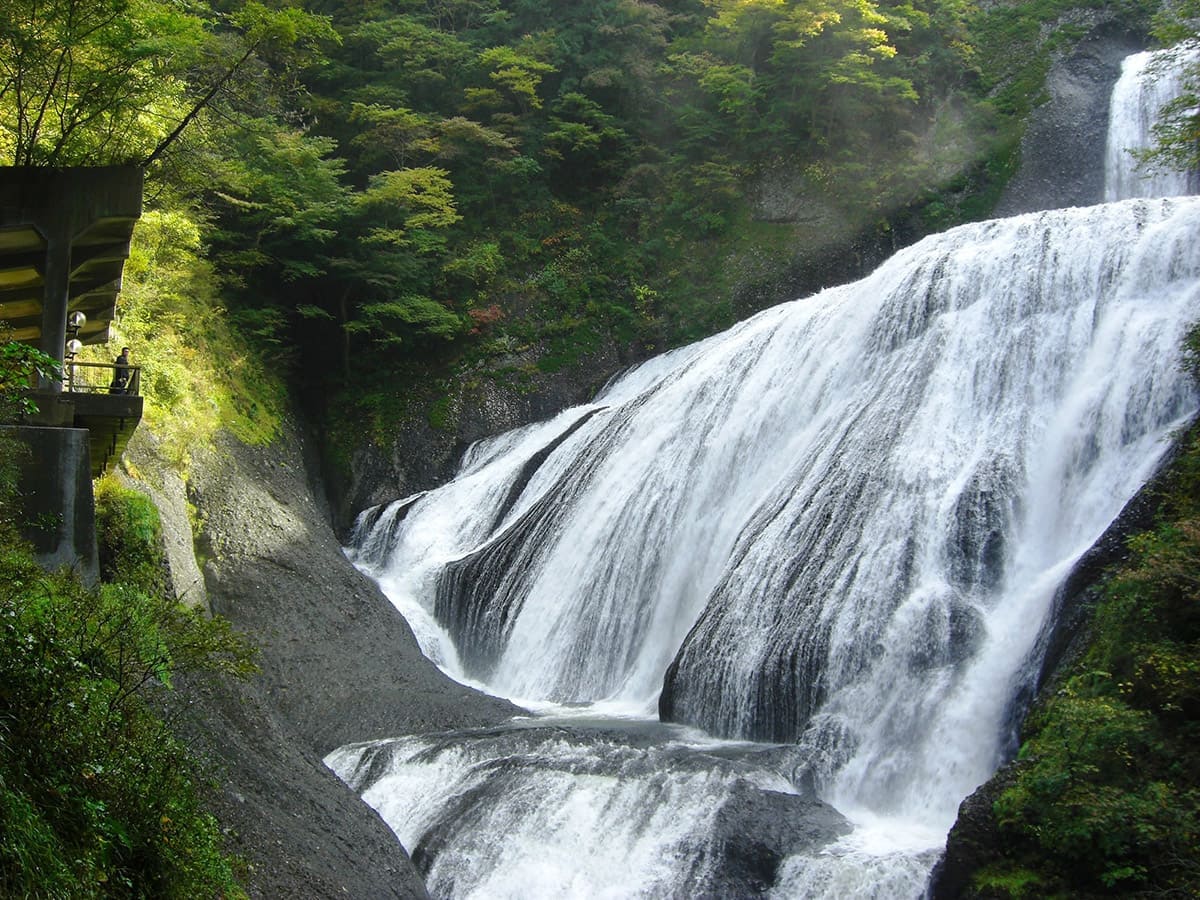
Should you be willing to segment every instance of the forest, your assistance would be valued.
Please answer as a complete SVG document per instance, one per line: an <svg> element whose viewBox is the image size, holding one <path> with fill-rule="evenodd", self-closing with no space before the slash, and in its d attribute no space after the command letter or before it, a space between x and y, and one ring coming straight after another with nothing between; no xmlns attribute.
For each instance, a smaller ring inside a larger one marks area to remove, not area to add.
<svg viewBox="0 0 1200 900"><path fill-rule="evenodd" d="M1169 45L1195 33L1196 0L1161 11L1155 0L1042 0L981 4L960 0L394 0L213 0L0 0L0 162L14 166L143 165L147 174L145 208L126 267L118 332L143 365L147 422L185 471L189 447L225 427L249 444L271 441L291 401L343 440L385 439L411 415L446 428L451 383L486 379L519 391L532 377L569 371L606 347L630 361L711 334L774 300L762 286L787 282L799 241L819 260L861 240L888 248L987 214L1019 161L1019 139L1054 53L1087 30L1078 11L1103 8L1122 28ZM1022 755L1025 775L996 805L1014 849L985 873L985 889L1030 897L1084 883L1096 895L1195 888L1196 767L1184 765L1195 734L1197 494L1193 443L1175 489L1170 522L1137 542L1135 559L1109 589L1100 627L1109 630L1058 698L1037 714ZM136 595L132 619L97 617L94 598L56 580L31 607L21 590L38 578L18 552L5 550L5 683L0 712L26 700L52 707L60 734L115 728L107 714L78 725L51 682L68 676L82 698L102 691L106 710L130 708L128 729L103 733L115 773L134 739L157 747L153 771L170 782L183 755L136 706L132 682L168 677L173 662L247 675L253 654L218 625L160 606L146 542L114 551L102 611ZM0 822L32 822L28 843L0 853L0 887L22 888L21 870L40 859L67 886L86 876L99 896L153 887L177 897L195 887L237 895L235 866L219 857L217 826L197 805L188 776L178 774L160 808L137 809L143 770L101 797L82 742L59 747L49 730L16 735L0 717ZM1159 159L1195 167L1200 160L1194 90L1164 124ZM152 514L110 485L101 501L112 537L153 531ZM98 826L65 835L32 813L32 797ZM1152 756L1154 783L1129 786L1128 755ZM169 813L194 840L188 856L169 847ZM0 483L0 538L11 539L11 485ZM50 652L73 634L96 644L89 655ZM57 781L17 783L34 771L69 773ZM38 654L24 655L23 634L37 635ZM1159 610L1175 631L1164 633L1147 610ZM71 840L87 850L70 870ZM88 681L92 664L116 676Z"/></svg>
<svg viewBox="0 0 1200 900"><path fill-rule="evenodd" d="M1055 48L1080 30L1057 19L1069 3L1053 0L980 8L962 0L693 0L542 3L460 0L185 5L167 0L6 0L8 26L0 37L0 158L13 165L146 165L146 207L128 277L124 335L144 348L152 399L230 393L225 406L269 431L272 393L246 389L264 380L238 371L261 364L305 392L316 416L335 415L384 435L403 414L401 394L419 398L435 426L447 380L468 373L519 388L530 375L567 369L598 347L617 346L632 359L714 332L779 297L759 297L755 283L778 280L801 241L820 259L863 235L889 247L986 213L1017 159L1020 130ZM209 327L232 328L237 346L219 347L217 383L187 385L196 365L178 366ZM1123 28L1148 30L1155 4L1134 0L1118 10ZM771 215L771 184L784 184L794 209Z"/></svg>

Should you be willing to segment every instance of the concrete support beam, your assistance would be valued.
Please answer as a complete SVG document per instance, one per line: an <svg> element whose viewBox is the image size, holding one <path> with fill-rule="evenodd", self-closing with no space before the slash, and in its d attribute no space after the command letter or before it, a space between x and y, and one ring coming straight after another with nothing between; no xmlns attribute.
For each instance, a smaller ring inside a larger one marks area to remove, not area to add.
<svg viewBox="0 0 1200 900"><path fill-rule="evenodd" d="M65 567L76 572L85 584L94 585L99 581L98 550L89 448L89 433L86 429L24 426L0 426L0 439L13 444L4 448L6 454L13 451L18 469L19 508L22 514L21 531L33 546L38 563L51 572Z"/></svg>
<svg viewBox="0 0 1200 900"><path fill-rule="evenodd" d="M56 227L56 232L48 234L42 229L47 242L41 322L40 349L61 364L64 360L71 266L71 242L67 221L47 223ZM61 382L42 377L38 386L43 390L62 391Z"/></svg>
<svg viewBox="0 0 1200 900"><path fill-rule="evenodd" d="M79 336L86 344L106 339L134 224L141 214L143 171L135 166L65 168L0 167L0 316L20 339L35 343L44 352L62 362L68 312L81 310L90 321ZM55 389L48 383L42 383L43 390Z"/></svg>

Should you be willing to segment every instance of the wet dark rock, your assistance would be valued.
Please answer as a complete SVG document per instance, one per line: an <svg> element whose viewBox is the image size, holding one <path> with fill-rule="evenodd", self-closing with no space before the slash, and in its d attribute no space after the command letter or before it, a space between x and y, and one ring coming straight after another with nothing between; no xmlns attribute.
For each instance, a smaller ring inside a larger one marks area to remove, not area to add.
<svg viewBox="0 0 1200 900"><path fill-rule="evenodd" d="M993 813L994 804L1001 794L1013 783L1014 775L1011 767L1005 767L960 804L957 820L949 835L946 852L932 872L928 900L957 900L964 897L981 898L986 897L972 887L973 875L996 858L1004 843Z"/></svg>
<svg viewBox="0 0 1200 900"><path fill-rule="evenodd" d="M923 630L924 641L914 645L908 655L908 666L913 670L926 670L948 665L956 665L972 658L984 638L986 629L981 612L960 597L953 596L940 603L931 604L925 613Z"/></svg>
<svg viewBox="0 0 1200 900"><path fill-rule="evenodd" d="M1117 14L1113 9L1073 10L1071 26L1091 30L1051 66L1044 89L1048 99L1031 114L1021 146L1021 165L996 207L995 216L1008 216L1033 211L1091 205L1104 201L1104 161L1111 89L1119 75L1123 57L1145 48L1145 39L1114 24Z"/></svg>
<svg viewBox="0 0 1200 900"><path fill-rule="evenodd" d="M758 789L752 789L727 801L718 812L711 849L712 877L700 888L703 896L738 897L766 893L775 884L782 862L789 856L820 847L851 831L850 823L833 808L816 799Z"/></svg>
<svg viewBox="0 0 1200 900"><path fill-rule="evenodd" d="M384 446L374 441L361 441L353 448L347 467L328 465L322 474L329 489L333 522L337 531L344 534L360 511L438 486L452 478L466 449L476 441L554 416L566 408L589 401L615 375L650 355L642 348L606 346L580 360L574 368L551 374L536 370L536 349L512 358L511 367L522 372L522 378L505 383L475 372L458 373L446 390L446 396L411 397L412 414L397 426L394 438ZM440 427L431 424L429 410L435 402L447 405L448 410Z"/></svg>
<svg viewBox="0 0 1200 900"><path fill-rule="evenodd" d="M1001 460L988 463L975 472L957 500L947 544L948 569L956 585L968 592L978 589L989 590L996 587L1003 571L1006 549L1005 535L1010 533L1017 512L1013 498L1017 491L1017 479Z"/></svg>

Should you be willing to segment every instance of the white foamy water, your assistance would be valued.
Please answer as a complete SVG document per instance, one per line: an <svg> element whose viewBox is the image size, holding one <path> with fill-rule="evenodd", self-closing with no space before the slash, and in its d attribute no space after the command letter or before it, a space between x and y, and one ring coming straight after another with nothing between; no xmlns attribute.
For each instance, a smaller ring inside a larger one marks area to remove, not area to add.
<svg viewBox="0 0 1200 900"><path fill-rule="evenodd" d="M1126 57L1110 103L1110 122L1107 141L1105 199L1111 201L1137 197L1156 197L1195 194L1200 190L1200 173L1174 171L1140 165L1135 152L1151 149L1155 142L1154 128L1165 105L1179 97L1184 89L1186 69L1200 61L1200 48L1191 43L1164 50L1143 52Z"/></svg>
<svg viewBox="0 0 1200 900"><path fill-rule="evenodd" d="M903 897L920 895L961 799L994 772L1010 735L1013 698L1031 682L1060 583L1154 469L1172 434L1196 409L1196 393L1178 367L1180 340L1200 308L1200 199L1186 196L1040 213L957 228L903 251L865 280L767 311L719 336L651 361L610 385L592 404L473 447L453 483L364 518L352 555L414 623L425 651L453 676L536 705L552 717L493 729L351 746L326 761L376 808L414 855L436 897L694 897L770 892L775 897ZM648 721L656 708L686 729Z"/></svg>

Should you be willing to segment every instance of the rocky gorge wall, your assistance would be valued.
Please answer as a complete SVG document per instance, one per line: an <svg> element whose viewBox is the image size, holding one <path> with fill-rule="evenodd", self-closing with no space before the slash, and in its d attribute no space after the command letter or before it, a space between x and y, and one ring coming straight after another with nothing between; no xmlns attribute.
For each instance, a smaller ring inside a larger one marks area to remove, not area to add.
<svg viewBox="0 0 1200 900"><path fill-rule="evenodd" d="M230 848L249 862L248 885L252 897L424 897L424 886L392 832L321 763L323 754L350 741L494 723L510 717L518 709L452 682L422 656L407 624L375 586L347 562L330 526L322 494L311 478L299 430L292 423L270 447L248 447L225 434L194 456L187 485L161 456L148 430L140 428L126 453L123 481L151 496L160 511L175 592L188 602L201 602L227 618L259 648L260 674L242 683L182 678L162 701L187 740L209 761L219 786L213 797L214 810L230 838ZM193 505L197 526L194 546L187 507Z"/></svg>
<svg viewBox="0 0 1200 900"><path fill-rule="evenodd" d="M1044 87L1044 101L1030 115L1021 144L1021 163L997 204L993 215L1000 217L1041 210L1091 205L1104 201L1105 158L1110 96L1125 57L1146 48L1145 36L1131 33L1118 23L1111 9L1077 10L1061 24L1084 30L1084 36L1054 61L1047 74Z"/></svg>

